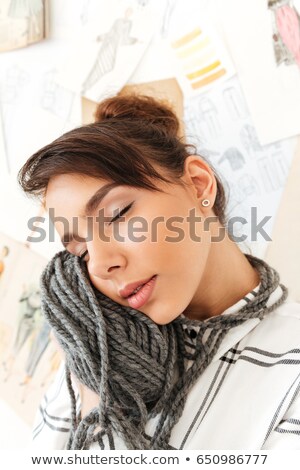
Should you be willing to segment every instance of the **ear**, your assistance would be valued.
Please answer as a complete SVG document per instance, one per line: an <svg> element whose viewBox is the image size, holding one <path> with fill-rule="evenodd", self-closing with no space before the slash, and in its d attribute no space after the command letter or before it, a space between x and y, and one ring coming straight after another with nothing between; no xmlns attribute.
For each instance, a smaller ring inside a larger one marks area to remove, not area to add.
<svg viewBox="0 0 300 470"><path fill-rule="evenodd" d="M202 158L197 155L191 155L186 158L184 166L185 170L184 177L185 175L185 181L189 184L191 189L194 193L200 205L203 199L208 199L210 202L208 209L211 209L213 206L215 201L217 190L217 183L213 171L209 165Z"/></svg>

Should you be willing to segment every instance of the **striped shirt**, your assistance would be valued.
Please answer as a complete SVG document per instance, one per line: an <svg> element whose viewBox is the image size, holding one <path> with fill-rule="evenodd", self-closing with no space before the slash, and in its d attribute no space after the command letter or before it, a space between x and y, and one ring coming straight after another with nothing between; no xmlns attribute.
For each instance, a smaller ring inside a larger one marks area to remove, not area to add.
<svg viewBox="0 0 300 470"><path fill-rule="evenodd" d="M182 415L172 430L169 445L175 449L300 449L300 305L289 297L286 301L262 319L254 318L246 321L228 331L211 362L189 391ZM65 449L70 430L71 420L70 400L64 374L63 362L54 381L41 402L34 424L32 444L34 448L57 449ZM114 434L112 439L104 436L102 444L94 443L90 449L127 449L126 445L120 436ZM259 285L242 299L224 311L222 315L236 312L257 295ZM184 324L186 336L186 348L192 352L195 347L195 327L191 328ZM160 415L147 421L145 430L148 438L152 436ZM282 290L279 285L268 299L267 306L271 306L282 296ZM80 411L80 397L75 383L73 383L77 398L77 411Z"/></svg>

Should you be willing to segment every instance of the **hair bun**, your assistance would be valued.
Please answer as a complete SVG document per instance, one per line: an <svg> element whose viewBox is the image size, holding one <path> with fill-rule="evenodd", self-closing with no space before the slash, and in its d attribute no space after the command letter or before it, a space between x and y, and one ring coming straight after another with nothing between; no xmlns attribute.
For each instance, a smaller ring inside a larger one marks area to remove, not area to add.
<svg viewBox="0 0 300 470"><path fill-rule="evenodd" d="M94 114L96 122L114 118L121 119L138 119L143 120L155 125L164 130L171 136L177 136L179 129L179 120L169 104L162 100L145 95L135 94L131 94L125 95L119 95L105 99L98 104L95 114Z"/></svg>

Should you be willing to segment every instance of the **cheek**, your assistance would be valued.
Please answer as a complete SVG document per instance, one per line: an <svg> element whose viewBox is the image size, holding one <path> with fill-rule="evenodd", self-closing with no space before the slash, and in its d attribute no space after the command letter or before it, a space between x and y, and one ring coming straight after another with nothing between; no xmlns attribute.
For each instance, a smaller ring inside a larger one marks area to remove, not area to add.
<svg viewBox="0 0 300 470"><path fill-rule="evenodd" d="M98 290L99 290L105 294L104 290L102 289L103 285L102 287L103 282L100 282L99 278L98 278L89 272L89 270L88 269L89 278L92 285Z"/></svg>
<svg viewBox="0 0 300 470"><path fill-rule="evenodd" d="M118 303L121 303L121 300L117 292L116 287L112 282L108 280L104 281L95 276L91 275L89 275L91 283L92 283L95 288L106 296L115 301Z"/></svg>
<svg viewBox="0 0 300 470"><path fill-rule="evenodd" d="M191 296L196 288L197 289L203 275L207 262L209 252L211 247L209 234L203 230L202 221L192 231L187 221L183 224L177 225L183 229L180 233L180 241L175 241L178 237L177 232L174 241L163 244L161 252L167 270L173 277L174 286L177 286L179 298L183 289L186 289L186 295Z"/></svg>

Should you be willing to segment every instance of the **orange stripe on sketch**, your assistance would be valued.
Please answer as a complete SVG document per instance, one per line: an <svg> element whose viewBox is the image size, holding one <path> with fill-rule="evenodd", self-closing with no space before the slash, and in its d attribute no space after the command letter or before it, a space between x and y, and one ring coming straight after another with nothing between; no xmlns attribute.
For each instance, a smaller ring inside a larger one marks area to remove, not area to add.
<svg viewBox="0 0 300 470"><path fill-rule="evenodd" d="M182 50L176 52L177 57L182 59L188 57L196 52L203 50L206 47L211 43L210 39L208 37L197 43L192 46L185 48Z"/></svg>
<svg viewBox="0 0 300 470"><path fill-rule="evenodd" d="M202 31L201 32L200 28L196 28L196 29L186 34L176 41L172 43L172 47L175 49L176 49L185 45L197 37L201 35Z"/></svg>
<svg viewBox="0 0 300 470"><path fill-rule="evenodd" d="M204 75L219 67L221 64L222 63L218 60L205 67L192 73L186 75L188 79L192 80L199 77Z"/></svg>
<svg viewBox="0 0 300 470"><path fill-rule="evenodd" d="M215 73L210 75L207 77L199 81L192 83L191 84L191 85L193 89L197 89L203 86L205 86L218 79L226 74L226 70L224 68Z"/></svg>

